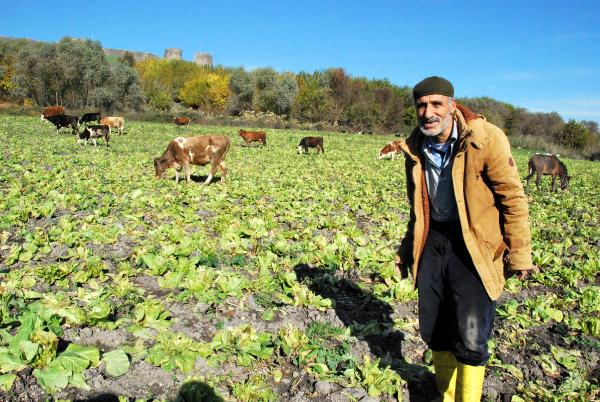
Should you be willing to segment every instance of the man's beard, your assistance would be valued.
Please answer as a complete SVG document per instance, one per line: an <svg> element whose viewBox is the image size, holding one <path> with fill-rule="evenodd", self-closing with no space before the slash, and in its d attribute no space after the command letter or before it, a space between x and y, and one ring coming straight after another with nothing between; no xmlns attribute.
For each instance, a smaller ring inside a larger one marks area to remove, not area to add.
<svg viewBox="0 0 600 402"><path fill-rule="evenodd" d="M419 121L419 126L420 130L425 136L434 137L439 135L445 131L449 125L452 120L452 114L450 111L444 118L441 125L439 129L435 130L428 130L424 128L424 124L434 122L439 122L441 118L437 117L431 118L423 122Z"/></svg>

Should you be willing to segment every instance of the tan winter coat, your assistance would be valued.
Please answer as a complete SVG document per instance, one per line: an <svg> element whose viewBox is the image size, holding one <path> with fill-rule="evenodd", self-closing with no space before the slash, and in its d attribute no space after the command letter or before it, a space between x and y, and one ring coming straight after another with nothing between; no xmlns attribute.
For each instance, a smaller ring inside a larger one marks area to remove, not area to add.
<svg viewBox="0 0 600 402"><path fill-rule="evenodd" d="M477 115L464 106L458 105L454 116L457 126L459 138L452 168L453 187L464 240L475 267L490 298L495 301L501 294L505 283L504 268L515 270L532 269L531 245L528 215L528 204L507 137L499 128L487 122L483 116ZM401 146L405 156L408 196L411 207L407 231L399 250L401 265L411 268L415 284L420 258L429 230L429 202L421 152L421 145L424 137L417 127Z"/></svg>

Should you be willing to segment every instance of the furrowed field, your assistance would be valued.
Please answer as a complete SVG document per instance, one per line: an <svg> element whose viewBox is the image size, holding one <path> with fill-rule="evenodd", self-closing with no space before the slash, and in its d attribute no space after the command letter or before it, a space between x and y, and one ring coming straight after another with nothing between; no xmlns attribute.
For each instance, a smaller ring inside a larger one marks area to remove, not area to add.
<svg viewBox="0 0 600 402"><path fill-rule="evenodd" d="M403 159L376 161L378 149L393 138L268 129L267 147L242 147L236 128L191 126L183 130L168 124L126 122L126 135L112 135L110 147L80 146L69 132L56 135L52 126L30 117L0 116L0 401L48 400L289 401L363 401L428 400L435 397L430 354L418 336L415 293L410 280L401 280L393 270L394 251L405 230L408 217ZM528 189L536 273L523 283L511 278L500 301L483 396L490 401L586 401L600 398L598 387L600 348L600 164L566 159L572 178L569 191L548 194L549 178L543 178L543 190ZM229 135L233 144L225 160L230 172L226 182L202 186L209 168L193 167L193 182L175 184L172 169L163 180L155 180L153 163L174 136L210 134ZM325 155L297 155L296 146L305 135L323 135ZM532 151L513 150L523 178Z"/></svg>

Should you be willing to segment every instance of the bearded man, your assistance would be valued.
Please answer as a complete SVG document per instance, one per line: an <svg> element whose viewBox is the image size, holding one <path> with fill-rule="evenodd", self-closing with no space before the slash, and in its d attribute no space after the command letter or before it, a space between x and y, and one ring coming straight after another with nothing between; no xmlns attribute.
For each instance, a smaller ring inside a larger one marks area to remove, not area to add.
<svg viewBox="0 0 600 402"><path fill-rule="evenodd" d="M453 85L444 78L433 76L424 79L412 89L417 113L418 126L401 146L404 154L410 212L410 218L405 236L398 251L397 265L405 275L411 270L419 295L419 329L422 337L432 351L437 387L444 401L480 401L486 363L489 358L487 343L491 335L496 303L503 289L505 269L516 272L519 279L525 279L532 266L527 201L507 137L501 130L467 108L456 103Z"/></svg>

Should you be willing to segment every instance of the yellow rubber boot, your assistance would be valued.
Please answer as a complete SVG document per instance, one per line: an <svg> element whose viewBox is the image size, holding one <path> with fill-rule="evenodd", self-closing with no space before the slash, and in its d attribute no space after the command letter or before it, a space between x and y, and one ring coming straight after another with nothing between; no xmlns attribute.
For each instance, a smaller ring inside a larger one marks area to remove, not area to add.
<svg viewBox="0 0 600 402"><path fill-rule="evenodd" d="M464 364L459 362L458 365L458 369L456 385L456 401L465 402L480 402L481 398L485 372L485 366L473 366Z"/></svg>
<svg viewBox="0 0 600 402"><path fill-rule="evenodd" d="M455 391L457 375L457 365L458 363L453 353L446 351L432 351L432 356L435 372L435 376L437 388L441 395L442 396L441 401L446 402L454 402L455 398Z"/></svg>

